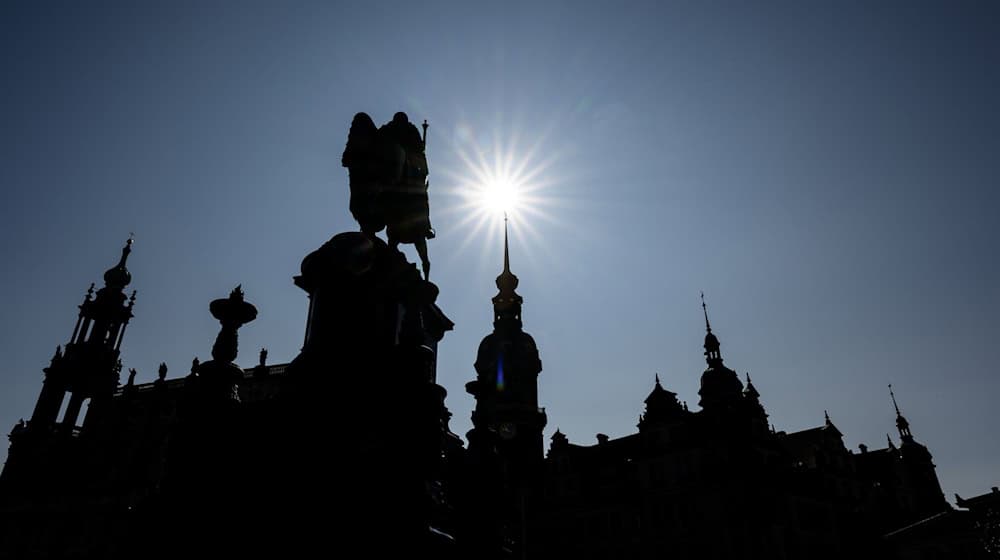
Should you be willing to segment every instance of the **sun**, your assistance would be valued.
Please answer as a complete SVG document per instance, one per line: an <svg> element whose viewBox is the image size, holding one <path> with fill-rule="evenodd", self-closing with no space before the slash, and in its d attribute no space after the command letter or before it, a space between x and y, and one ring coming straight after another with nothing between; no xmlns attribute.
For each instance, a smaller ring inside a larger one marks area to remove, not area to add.
<svg viewBox="0 0 1000 560"><path fill-rule="evenodd" d="M438 169L445 184L444 192L451 202L441 206L438 214L452 220L449 229L458 232L460 237L455 255L470 247L491 246L500 247L509 221L510 239L518 244L518 251L530 260L533 249L545 251L542 227L564 226L557 217L556 208L564 202L552 196L552 187L564 180L556 171L559 151L547 148L545 134L531 135L532 141L524 145L525 134L520 134L517 127L498 126L488 135L477 134L471 124L457 124L450 143L451 165ZM492 142L477 141L492 136ZM482 256L489 253L479 251Z"/></svg>
<svg viewBox="0 0 1000 560"><path fill-rule="evenodd" d="M520 187L516 181L508 177L495 177L483 185L479 193L478 205L484 210L492 214L505 216L516 211L520 203Z"/></svg>

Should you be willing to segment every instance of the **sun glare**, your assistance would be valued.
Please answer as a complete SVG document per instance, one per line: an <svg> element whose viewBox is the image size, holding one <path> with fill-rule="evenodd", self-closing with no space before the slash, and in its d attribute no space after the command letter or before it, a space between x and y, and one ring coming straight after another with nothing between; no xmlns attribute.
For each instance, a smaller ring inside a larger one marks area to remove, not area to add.
<svg viewBox="0 0 1000 560"><path fill-rule="evenodd" d="M484 138L466 124L460 124L455 127L451 147L456 158L454 167L439 169L447 185L445 193L452 196L452 202L441 208L441 215L450 215L457 219L450 225L452 230L461 232L459 251L472 245L501 246L505 217L510 219L512 240L518 241L518 251L530 260L532 249L545 250L540 245L544 238L539 228L560 223L552 211L559 202L549 194L555 182L553 166L559 152L544 148L546 134L535 135L531 144L522 147L517 127L510 128L505 134L500 126L492 133L492 142L479 142Z"/></svg>
<svg viewBox="0 0 1000 560"><path fill-rule="evenodd" d="M501 177L493 180L487 183L483 186L479 203L483 209L493 214L506 215L513 212L517 209L519 201L518 185L510 179Z"/></svg>

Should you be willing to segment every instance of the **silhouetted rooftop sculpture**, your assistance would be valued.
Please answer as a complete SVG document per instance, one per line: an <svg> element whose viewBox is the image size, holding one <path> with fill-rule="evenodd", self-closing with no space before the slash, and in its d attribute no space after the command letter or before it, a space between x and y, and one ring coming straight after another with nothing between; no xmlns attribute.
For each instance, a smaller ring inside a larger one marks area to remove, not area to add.
<svg viewBox="0 0 1000 560"><path fill-rule="evenodd" d="M342 165L348 168L351 194L350 211L359 224L362 232L372 237L384 228L391 248L395 249L399 243L414 244L421 259L425 280L429 275L430 266L425 241L436 235L430 224L427 190L428 169L425 153L427 122L423 124L423 137L404 112L397 112L389 123L377 129L370 116L363 112L355 115L349 132L347 144L342 157Z"/></svg>

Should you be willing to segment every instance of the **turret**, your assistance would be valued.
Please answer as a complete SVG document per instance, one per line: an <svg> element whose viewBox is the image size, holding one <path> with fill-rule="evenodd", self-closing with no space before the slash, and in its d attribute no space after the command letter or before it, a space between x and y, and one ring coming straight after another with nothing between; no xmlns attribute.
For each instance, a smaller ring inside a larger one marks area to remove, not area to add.
<svg viewBox="0 0 1000 560"><path fill-rule="evenodd" d="M638 426L641 430L652 424L672 421L686 414L686 412L674 393L662 387L658 374L656 374L653 389L644 401L645 411L641 417Z"/></svg>
<svg viewBox="0 0 1000 560"><path fill-rule="evenodd" d="M922 517L950 509L943 495L931 454L927 447L915 440L910 429L910 424L901 412L890 383L889 390L896 415L895 421L900 437L899 455L902 466L903 480L909 494L909 501L916 517Z"/></svg>
<svg viewBox="0 0 1000 560"><path fill-rule="evenodd" d="M737 405L742 397L743 386L735 372L724 365L721 353L721 345L718 338L712 331L707 312L707 307L702 292L702 304L706 327L706 333L704 341L705 356L708 367L701 377L700 400L699 404L707 411L716 411L729 409Z"/></svg>

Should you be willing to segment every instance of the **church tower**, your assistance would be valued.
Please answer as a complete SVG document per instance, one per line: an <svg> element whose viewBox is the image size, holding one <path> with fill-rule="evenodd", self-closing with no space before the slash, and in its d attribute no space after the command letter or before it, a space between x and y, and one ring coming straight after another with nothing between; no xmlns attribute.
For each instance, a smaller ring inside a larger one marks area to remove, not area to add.
<svg viewBox="0 0 1000 560"><path fill-rule="evenodd" d="M932 456L927 447L916 441L911 433L909 421L901 414L890 383L889 389L896 416L896 425L901 441L899 452L902 471L902 478L910 495L904 500L917 518L926 516L950 509L941 489Z"/></svg>
<svg viewBox="0 0 1000 560"><path fill-rule="evenodd" d="M505 218L504 269L495 281L499 292L492 300L494 311L494 329L480 344L475 365L478 378L466 384L466 389L477 401L472 415L473 429L468 432L470 468L465 509L467 550L470 557L487 558L523 557L534 544L528 542L527 536L536 523L533 514L535 500L540 498L544 459L542 433L547 421L545 411L538 407L537 378L542 366L534 339L522 330L522 297L516 293L518 278L511 272L509 264L509 245Z"/></svg>
<svg viewBox="0 0 1000 560"><path fill-rule="evenodd" d="M76 325L64 352L57 351L49 367L45 369L45 377L42 390L30 421L27 426L28 432L45 432L57 429L72 431L80 420L79 416L83 405L90 398L95 406L111 398L119 383L120 364L118 359L125 329L132 315L136 292L129 299L123 292L132 279L126 265L132 243L131 237L122 250L120 261L104 274L105 285L93 296L93 283L88 291L82 304ZM68 394L69 400L65 406L62 418L57 417Z"/></svg>
<svg viewBox="0 0 1000 560"><path fill-rule="evenodd" d="M494 308L494 330L481 341L475 365L478 378L466 385L467 391L477 399L472 418L475 430L493 430L499 437L497 449L509 482L517 486L528 482L538 474L543 458L542 431L547 421L545 411L538 407L537 378L542 366L534 339L522 330L521 312L523 299L516 292L519 278L510 271L507 226L505 218L504 267L496 282L499 292L492 300Z"/></svg>
<svg viewBox="0 0 1000 560"><path fill-rule="evenodd" d="M58 347L49 366L44 369L43 385L30 421L16 425L9 436L11 443L8 459L0 479L0 495L51 491L59 484L69 484L66 473L72 470L77 460L72 452L80 447L74 441L93 427L86 417L107 418L100 411L109 407L118 385L121 366L119 354L126 327L133 314L135 291L128 298L123 291L132 279L126 265L132 243L131 237L123 248L119 262L104 274L105 286L95 293L93 283L86 294L72 335L64 350Z"/></svg>
<svg viewBox="0 0 1000 560"><path fill-rule="evenodd" d="M700 400L699 404L704 411L712 412L730 410L739 405L743 400L743 386L735 372L724 365L721 355L721 344L712 330L707 313L707 307L702 293L702 304L706 327L706 333L704 341L705 354L708 367L701 377L701 387L699 391Z"/></svg>

